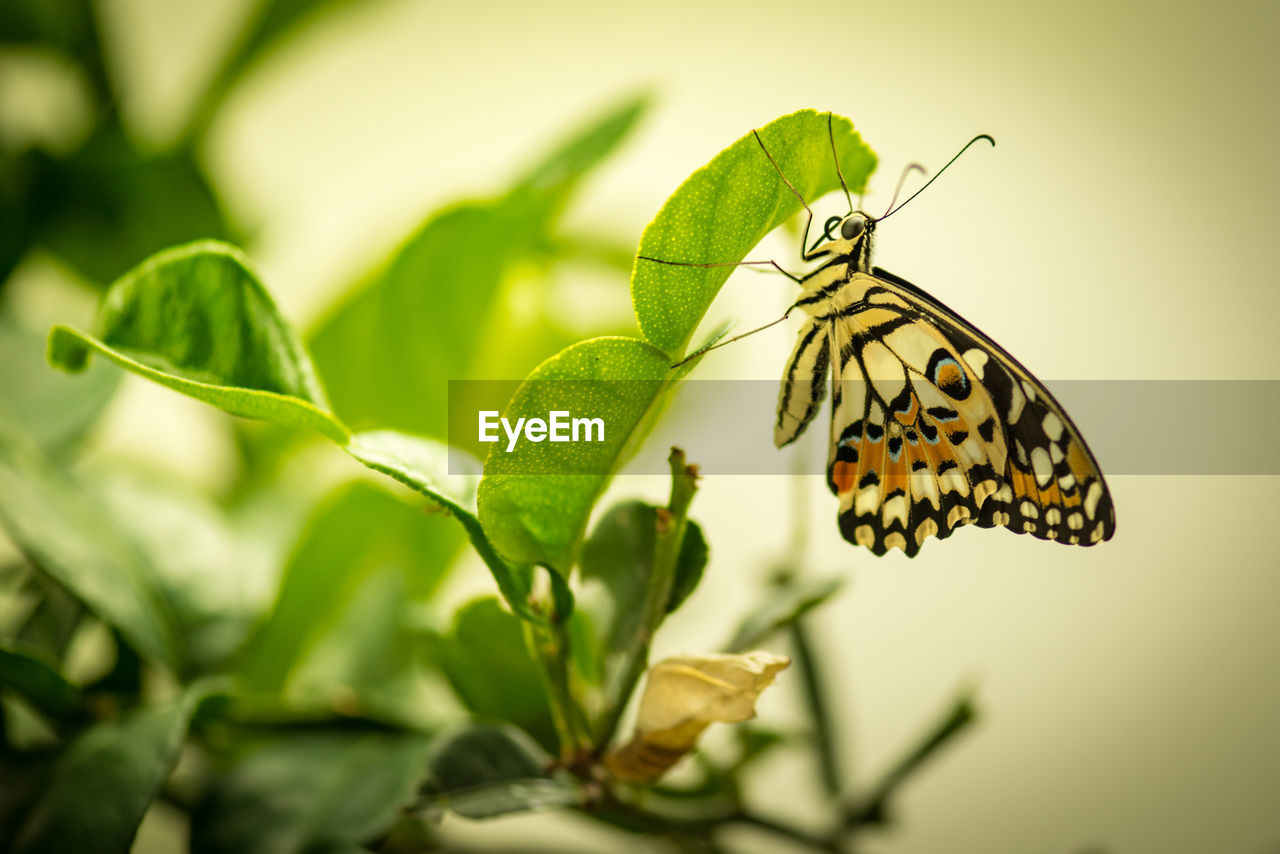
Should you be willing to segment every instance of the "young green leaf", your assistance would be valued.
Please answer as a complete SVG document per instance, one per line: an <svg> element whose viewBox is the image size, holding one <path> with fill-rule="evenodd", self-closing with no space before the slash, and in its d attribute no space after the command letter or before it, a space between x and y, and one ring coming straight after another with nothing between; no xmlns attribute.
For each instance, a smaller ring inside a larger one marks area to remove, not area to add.
<svg viewBox="0 0 1280 854"><path fill-rule="evenodd" d="M470 601L455 613L452 626L446 634L431 637L429 643L431 657L441 669L466 707L479 717L508 721L531 733L545 748L554 749L556 734L549 714L547 700L539 672L526 647L521 620L502 609L495 598L485 597Z"/></svg>
<svg viewBox="0 0 1280 854"><path fill-rule="evenodd" d="M16 319L0 312L0 365L4 365L5 381L0 386L0 418L10 420L51 456L57 457L75 446L100 413L119 385L121 371L106 363L92 365L83 376L75 379L55 374L49 370L45 357L45 341L43 336L22 327Z"/></svg>
<svg viewBox="0 0 1280 854"><path fill-rule="evenodd" d="M577 343L546 360L522 384L502 414L513 424L520 418L547 418L552 411L566 411L574 417L600 418L604 425L602 441L554 442L523 441L508 453L505 443L494 444L488 456L478 495L480 521L497 549L512 561L549 565L566 576L592 507L638 434L638 429L671 379L670 361L663 352L645 342L627 338L597 338Z"/></svg>
<svg viewBox="0 0 1280 854"><path fill-rule="evenodd" d="M204 241L160 252L114 282L102 300L93 335L63 326L54 326L49 339L49 361L72 373L85 369L90 353L96 350L130 371L237 415L313 429L340 443L346 441L347 430L331 413L308 356L239 251L226 244Z"/></svg>
<svg viewBox="0 0 1280 854"><path fill-rule="evenodd" d="M512 567L497 556L474 514L474 479L439 477L446 469L446 453L440 444L384 431L353 437L330 411L308 356L236 249L221 244L201 243L162 252L117 281L104 298L99 314L100 339L65 327L55 327L50 336L50 361L71 371L83 369L90 350L98 350L130 370L235 414L317 431L340 444L362 463L412 486L450 511L462 523L514 610L531 619L547 619L529 604L533 569ZM572 598L562 580L552 579L557 611L566 617L572 608Z"/></svg>
<svg viewBox="0 0 1280 854"><path fill-rule="evenodd" d="M61 722L76 716L82 711L80 690L69 682L53 665L36 652L12 648L0 645L0 685L21 695L34 707L53 721Z"/></svg>
<svg viewBox="0 0 1280 854"><path fill-rule="evenodd" d="M223 509L209 497L174 480L119 467L87 473L82 479L87 495L97 500L106 524L112 524L135 545L148 567L150 578L172 614L183 654L183 680L222 671L224 663L241 648L253 619L265 604L245 592L256 587L257 575L267 569L264 561L251 559L252 552Z"/></svg>
<svg viewBox="0 0 1280 854"><path fill-rule="evenodd" d="M634 641L644 618L643 612L635 604L643 601L651 574L659 509L642 501L625 501L612 507L600 518L583 546L580 565L583 580L597 579L605 586L612 604L612 617L608 620L609 634L604 645L611 652L622 652ZM673 612L696 587L707 560L707 546L700 527L690 519L687 527L677 562L668 609Z"/></svg>
<svg viewBox="0 0 1280 854"><path fill-rule="evenodd" d="M110 625L116 628L141 655L178 673L182 658L173 614L137 550L81 485L52 467L33 446L0 435L0 523L34 564Z"/></svg>
<svg viewBox="0 0 1280 854"><path fill-rule="evenodd" d="M579 783L566 776L548 774L552 758L520 730L508 725L474 724L442 735L434 742L429 760L430 782L423 795L465 817L476 819L580 803L583 796Z"/></svg>
<svg viewBox="0 0 1280 854"><path fill-rule="evenodd" d="M498 554L476 513L476 487L478 480L474 475L449 473L451 455L455 465L470 470L472 461L463 460L465 456L436 441L391 431L373 431L354 434L346 447L348 453L368 467L391 477L425 495L447 511L462 525L476 551L487 565L508 605L523 618L536 622L545 622L550 617L533 603L535 569L527 564L512 564ZM548 572L555 614L566 619L573 610L573 597L562 576L554 572Z"/></svg>
<svg viewBox="0 0 1280 854"><path fill-rule="evenodd" d="M292 669L335 621L361 585L382 568L391 568L404 574L408 594L413 601L424 601L437 589L461 544L460 532L447 518L429 516L379 487L358 481L340 487L312 514L285 567L278 598L269 616L255 633L242 660L241 673L246 689L257 692L281 691Z"/></svg>
<svg viewBox="0 0 1280 854"><path fill-rule="evenodd" d="M175 763L193 712L204 690L193 687L172 703L137 709L117 719L96 725L84 731L56 760L46 788L28 814L15 839L13 849L16 854L42 854L46 852L83 850L88 839L96 852L127 854L148 805L157 795Z"/></svg>
<svg viewBox="0 0 1280 854"><path fill-rule="evenodd" d="M364 842L386 831L395 820L400 805L411 799L423 774L429 740L419 734L372 731L290 733L247 746L224 773L217 777L191 814L191 851L196 854L299 854L304 852L342 850L340 846Z"/></svg>
<svg viewBox="0 0 1280 854"><path fill-rule="evenodd" d="M732 639L724 648L730 652L740 652L755 648L775 632L798 619L810 610L828 599L842 588L844 580L834 579L800 582L782 587L770 589L766 601L743 621Z"/></svg>
<svg viewBox="0 0 1280 854"><path fill-rule="evenodd" d="M498 364L499 375L479 373L479 363L510 336L512 324L504 292L513 271L547 263L551 237L560 212L584 176L610 154L633 127L647 105L644 99L634 97L607 111L546 156L499 199L463 202L434 214L367 283L332 312L309 334L309 344L338 409L352 425L396 429L443 439L447 434L448 382L480 377L520 378L535 362ZM530 355L502 348L510 356L529 360Z"/></svg>
<svg viewBox="0 0 1280 854"><path fill-rule="evenodd" d="M251 73L260 60L295 31L324 14L345 6L356 5L360 0L284 0L257 5L251 13L231 52L224 58L216 76L208 85L197 107L188 132L189 137L197 137L203 133L227 95L247 73Z"/></svg>
<svg viewBox="0 0 1280 854"><path fill-rule="evenodd" d="M667 201L641 237L637 256L697 264L738 262L772 230L803 209L753 135L748 133L688 178ZM683 353L700 320L734 267L686 267L652 262L637 257L631 283L633 305L640 328L647 340L676 358ZM803 110L780 118L759 129L759 135L780 170L810 205L823 195L840 187L833 155L826 114ZM847 118L834 116L831 124L842 173L851 193L860 193L876 163L876 156L862 141Z"/></svg>
<svg viewBox="0 0 1280 854"><path fill-rule="evenodd" d="M102 119L88 140L67 157L55 160L26 158L17 162L23 173L5 186L17 188L21 229L4 229L28 238L93 283L105 285L133 263L165 247L198 239L228 239L232 230L223 215L191 147L162 152L142 148L120 124L120 105L100 102L92 106ZM85 30L91 34L101 29L91 23ZM85 45L96 54L102 47Z"/></svg>

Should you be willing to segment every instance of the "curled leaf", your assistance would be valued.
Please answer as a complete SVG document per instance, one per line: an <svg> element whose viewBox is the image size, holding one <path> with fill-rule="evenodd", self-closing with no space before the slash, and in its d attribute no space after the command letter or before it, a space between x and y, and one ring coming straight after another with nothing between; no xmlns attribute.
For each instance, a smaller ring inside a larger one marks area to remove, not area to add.
<svg viewBox="0 0 1280 854"><path fill-rule="evenodd" d="M655 781L695 746L698 738L711 722L735 723L755 718L755 703L760 693L772 683L777 673L789 666L789 658L762 651L753 651L742 654L712 654L669 657L650 668L632 739L622 748L607 755L604 762L613 775L629 782L646 783Z"/></svg>

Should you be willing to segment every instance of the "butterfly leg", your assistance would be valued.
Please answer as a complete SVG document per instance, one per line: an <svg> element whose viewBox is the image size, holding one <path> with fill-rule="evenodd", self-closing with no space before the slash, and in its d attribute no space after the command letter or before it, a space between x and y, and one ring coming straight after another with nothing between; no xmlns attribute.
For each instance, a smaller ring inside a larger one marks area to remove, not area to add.
<svg viewBox="0 0 1280 854"><path fill-rule="evenodd" d="M728 345L744 338L772 327L786 320L798 304L792 304L781 317L764 325L715 344L709 347L705 347L690 354L679 362L670 365L671 370L677 368L697 357L704 355L712 350Z"/></svg>
<svg viewBox="0 0 1280 854"><path fill-rule="evenodd" d="M729 262L700 263L672 261L646 256L637 256L638 259L667 265L704 268L735 266L745 266L749 267L760 266L771 266L778 272L786 276L796 283L801 283L804 278L785 270L773 260L761 260ZM766 270L762 272L770 272Z"/></svg>

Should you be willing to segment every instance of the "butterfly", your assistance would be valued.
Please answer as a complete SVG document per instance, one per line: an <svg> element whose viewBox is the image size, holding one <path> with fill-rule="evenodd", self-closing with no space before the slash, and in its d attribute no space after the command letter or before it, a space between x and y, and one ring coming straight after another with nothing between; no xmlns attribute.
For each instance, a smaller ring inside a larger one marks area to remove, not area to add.
<svg viewBox="0 0 1280 854"><path fill-rule="evenodd" d="M821 237L807 250L812 211L801 248L804 262L823 262L805 276L793 276L803 291L787 314L798 309L806 316L782 379L773 439L780 449L797 439L814 418L825 398L829 373L833 392L827 482L839 501L838 520L842 537L881 556L896 548L914 557L929 537L944 539L961 526L999 527L1062 543L1089 546L1114 536L1115 508L1105 479L1086 442L1059 402L1032 373L989 337L919 287L871 264L876 226L920 193L927 185L877 219L850 204L848 215L828 218ZM756 134L756 139L787 186L807 206Z"/></svg>

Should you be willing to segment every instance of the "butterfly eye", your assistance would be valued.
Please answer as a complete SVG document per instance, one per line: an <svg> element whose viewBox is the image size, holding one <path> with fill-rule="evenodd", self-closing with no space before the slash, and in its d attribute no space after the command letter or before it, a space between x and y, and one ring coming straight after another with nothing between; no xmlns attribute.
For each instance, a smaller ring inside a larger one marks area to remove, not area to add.
<svg viewBox="0 0 1280 854"><path fill-rule="evenodd" d="M865 220L860 217L850 217L845 220L841 226L841 235L844 239L849 240L855 239L862 234L865 229Z"/></svg>
<svg viewBox="0 0 1280 854"><path fill-rule="evenodd" d="M841 219L839 216L831 216L826 222L824 226L824 235L826 240L834 240L835 238L831 231L834 226L840 223Z"/></svg>

